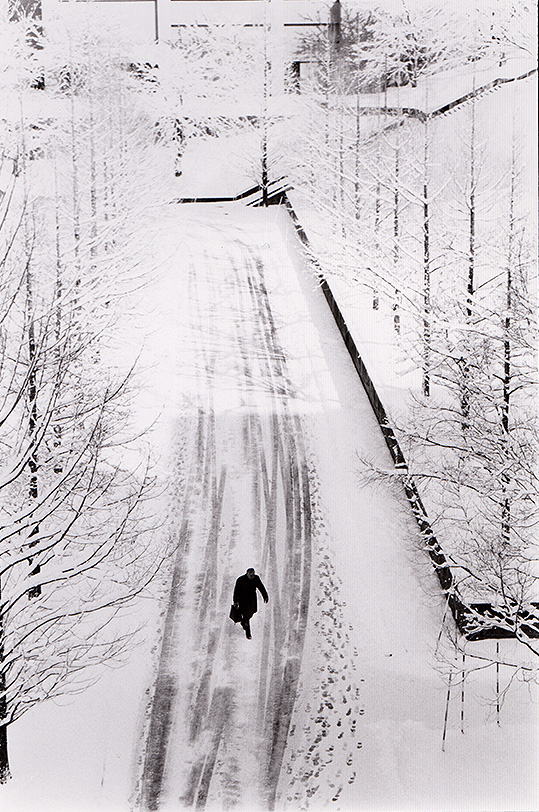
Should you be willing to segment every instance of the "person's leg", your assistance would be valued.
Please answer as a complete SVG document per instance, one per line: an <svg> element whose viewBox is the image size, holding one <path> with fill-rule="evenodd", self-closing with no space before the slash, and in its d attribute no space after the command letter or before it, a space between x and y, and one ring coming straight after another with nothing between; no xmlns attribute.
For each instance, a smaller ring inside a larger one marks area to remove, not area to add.
<svg viewBox="0 0 539 812"><path fill-rule="evenodd" d="M245 631L247 639L251 639L250 620L250 619L252 615L247 614L243 614L241 624Z"/></svg>

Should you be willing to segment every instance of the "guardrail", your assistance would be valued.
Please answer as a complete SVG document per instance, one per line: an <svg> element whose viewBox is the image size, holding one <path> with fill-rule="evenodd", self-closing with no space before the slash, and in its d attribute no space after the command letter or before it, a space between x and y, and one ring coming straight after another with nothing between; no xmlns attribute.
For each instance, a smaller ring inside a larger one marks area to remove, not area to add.
<svg viewBox="0 0 539 812"><path fill-rule="evenodd" d="M456 108L472 100L495 90L505 84L526 79L537 73L538 68L534 68L516 77L500 77L471 91L431 112L427 112L418 108L404 107L395 107L363 106L353 109L363 115L386 115L395 117L396 121L384 126L381 131L386 132L401 126L406 118L413 118L423 123L435 118L446 115ZM367 136L369 140L379 136L379 132Z"/></svg>
<svg viewBox="0 0 539 812"><path fill-rule="evenodd" d="M354 109L362 115L378 115L382 114L392 116L402 116L410 118L415 118L424 123L429 120L446 114L455 108L473 99L488 93L505 84L521 80L528 78L537 72L537 67L518 76L506 78L504 77L495 79L485 85L481 86L446 104L430 112L426 112L420 108L406 107L394 107L362 106Z"/></svg>
<svg viewBox="0 0 539 812"><path fill-rule="evenodd" d="M266 205L274 205L280 203L282 195L292 187L282 183L287 179L283 176L273 181L269 181L264 191L263 185L258 183L252 187L233 196L202 197L182 198L176 198L169 202L174 203L184 204L193 203L208 203L235 202L241 200L247 201L250 196L254 199L247 202L247 205L259 206L264 204L263 198L265 191L266 198Z"/></svg>
<svg viewBox="0 0 539 812"><path fill-rule="evenodd" d="M512 604L495 607L491 602L477 602L466 604L461 597L448 561L433 531L425 508L413 479L408 473L407 463L373 382L368 372L336 300L317 260L313 255L307 235L286 192L281 193L280 200L290 215L299 238L309 251L311 260L316 268L320 285L345 345L368 398L395 466L403 472L402 480L405 493L441 587L446 594L449 607L458 629L469 640L516 637L521 634L531 638L539 638L539 603L532 603L527 606Z"/></svg>

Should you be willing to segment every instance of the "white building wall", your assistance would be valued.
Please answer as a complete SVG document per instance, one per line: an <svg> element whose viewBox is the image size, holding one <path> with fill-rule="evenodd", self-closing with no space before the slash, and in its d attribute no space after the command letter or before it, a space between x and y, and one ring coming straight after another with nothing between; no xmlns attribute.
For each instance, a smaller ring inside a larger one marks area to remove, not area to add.
<svg viewBox="0 0 539 812"><path fill-rule="evenodd" d="M42 0L44 25L53 24L56 20L68 27L83 23L90 19L99 25L109 29L117 27L119 31L128 38L151 42L155 39L155 0L99 0L95 2L91 0Z"/></svg>
<svg viewBox="0 0 539 812"><path fill-rule="evenodd" d="M301 32L305 33L308 28L302 28L303 23L319 21L327 22L332 0L42 0L44 24L55 19L63 20L68 24L90 18L105 26L118 26L126 37L146 40L149 44L157 38L161 41L168 41L175 38L177 26L234 23L241 25L262 25L265 19L271 23L275 40L281 44L281 49L290 57L294 51L294 44Z"/></svg>

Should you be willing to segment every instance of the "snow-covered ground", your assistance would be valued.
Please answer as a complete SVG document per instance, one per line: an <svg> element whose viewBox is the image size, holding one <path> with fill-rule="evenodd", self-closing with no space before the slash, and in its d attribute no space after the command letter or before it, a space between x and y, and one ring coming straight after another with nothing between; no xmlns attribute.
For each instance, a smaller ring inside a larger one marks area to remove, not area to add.
<svg viewBox="0 0 539 812"><path fill-rule="evenodd" d="M410 810L537 810L537 685L524 679L536 674L513 642L500 641L500 671L490 662L496 643L468 643L465 662L455 660L444 603L400 487L370 476L371 466L390 471L391 461L369 405L287 215L280 209L248 209L240 203L221 205L165 205L148 227L148 239L160 261L140 300L140 332L146 336L145 381L137 403L141 423L156 422L150 434L168 485L160 532L176 542L176 552L163 593L160 618L151 606L138 609L148 623L148 633L127 666L109 672L85 694L39 708L14 725L10 741L14 780L1 790L2 808L13 812L199 808L261 810L275 803L275 809ZM206 185L233 195L244 152L238 147L233 165L226 161L229 142L213 140L189 143L177 196L202 194L188 185L196 167L204 166ZM258 606L251 641L227 618L234 578L254 565L270 592L270 604ZM449 686L447 733L442 747Z"/></svg>
<svg viewBox="0 0 539 812"><path fill-rule="evenodd" d="M460 666L441 630L444 608L430 564L419 548L403 494L365 476L366 462L391 469L391 463L375 421L320 292L299 251L294 232L284 212L253 210L235 204L183 207L176 214L180 228L176 272L175 329L179 343L175 356L178 406L184 404L178 428L196 423L199 448L188 438L182 445L183 506L177 530L182 552L174 608L160 658L156 690L181 698L179 706L163 715L163 696L154 697L139 787L142 808L155 808L156 794L163 794L164 808L173 808L173 798L214 808L264 809L273 796L276 758L283 758L276 796L276 808L324 807L378 809L523 809L531 805L537 789L521 781L522 762L531 765L537 748L528 688L515 681L497 720L495 666L467 676L462 704ZM271 602L253 621L254 639L248 642L226 617L234 578L252 563L270 590ZM284 753L268 751L272 728L286 729L294 693L296 661L301 662L297 697ZM305 644L295 611L302 600L309 549L312 553L312 576ZM441 752L448 673L454 672L445 752ZM472 655L489 656L495 644L469 644L466 671L475 664ZM519 656L510 643L501 644L508 663ZM515 671L501 668L502 688ZM282 696L277 708L270 705L275 694Z"/></svg>
<svg viewBox="0 0 539 812"><path fill-rule="evenodd" d="M111 672L87 693L61 708L44 706L14 728L11 747L15 778L6 792L10 809L127 809L132 788L135 808L178 808L178 797L211 808L264 809L276 792L276 808L515 810L534 808L537 796L535 761L537 742L531 689L515 678L497 718L495 669L492 665L467 676L462 706L460 667L441 628L444 607L428 562L417 546L414 526L401 491L362 476L366 458L390 469L390 460L374 418L317 285L298 250L295 234L283 210L248 210L240 205L169 207L160 235L168 232L167 255L173 256L145 293L149 309L161 316L147 341L156 359L144 397L150 412L160 399L161 424L154 432L167 443L162 459L176 465L172 502L178 506L172 528L180 543L171 598L162 621L164 641L152 646L156 679L152 685L150 639L125 668ZM250 642L227 617L234 577L253 564L270 590L270 604L259 608ZM442 741L448 673L454 668L445 752ZM494 644L470 644L467 655L488 656ZM502 656L513 663L514 645L501 641ZM503 689L515 669L503 667L500 678Z"/></svg>

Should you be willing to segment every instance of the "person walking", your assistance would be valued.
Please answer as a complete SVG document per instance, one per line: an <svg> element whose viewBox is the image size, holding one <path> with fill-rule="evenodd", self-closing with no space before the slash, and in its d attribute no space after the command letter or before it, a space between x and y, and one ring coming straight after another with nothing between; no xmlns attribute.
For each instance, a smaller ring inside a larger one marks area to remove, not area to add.
<svg viewBox="0 0 539 812"><path fill-rule="evenodd" d="M239 611L241 615L241 624L246 634L247 639L251 639L250 620L253 615L257 612L257 589L259 590L265 603L269 600L268 594L260 578L255 572L254 568L248 568L245 574L239 577L236 581L233 596L233 601L235 606Z"/></svg>

